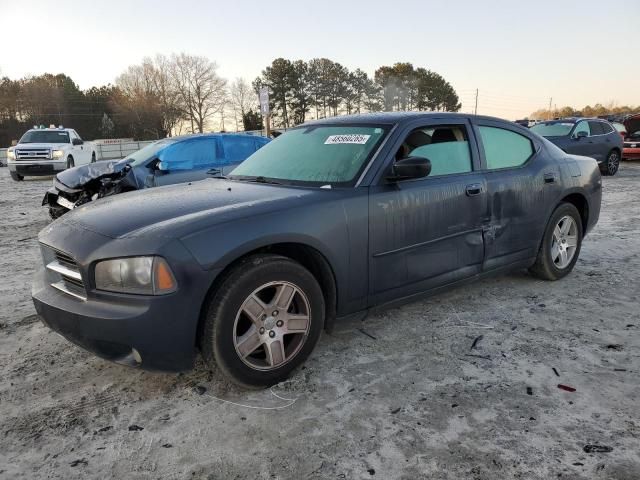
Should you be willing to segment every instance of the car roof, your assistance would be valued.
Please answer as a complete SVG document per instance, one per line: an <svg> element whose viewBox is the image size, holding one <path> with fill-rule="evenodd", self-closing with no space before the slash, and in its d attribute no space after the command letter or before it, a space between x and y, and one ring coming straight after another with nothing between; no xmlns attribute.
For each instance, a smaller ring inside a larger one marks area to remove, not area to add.
<svg viewBox="0 0 640 480"><path fill-rule="evenodd" d="M404 111L400 112L382 112L359 114L330 117L324 119L312 120L304 123L303 126L330 124L354 124L375 125L386 124L390 125L402 123L422 118L426 120L438 119L449 120L458 120L462 119L473 118L512 123L504 119L493 117L447 112L411 112Z"/></svg>
<svg viewBox="0 0 640 480"><path fill-rule="evenodd" d="M589 117L565 117L567 118L554 119L540 122L538 123L546 124L569 123L576 123L579 121L587 120L590 121L597 121L606 123L610 123L608 120L599 118Z"/></svg>
<svg viewBox="0 0 640 480"><path fill-rule="evenodd" d="M198 138L245 138L249 137L257 139L270 140L266 137L239 132L237 133L223 133L207 133L189 134L181 135L173 137L168 137L162 140L171 140L176 142L186 140Z"/></svg>

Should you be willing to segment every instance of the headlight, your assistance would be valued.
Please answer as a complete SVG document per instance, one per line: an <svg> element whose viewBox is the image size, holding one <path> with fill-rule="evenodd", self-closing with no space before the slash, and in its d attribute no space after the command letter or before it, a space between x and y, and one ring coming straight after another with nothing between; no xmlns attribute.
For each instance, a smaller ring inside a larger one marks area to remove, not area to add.
<svg viewBox="0 0 640 480"><path fill-rule="evenodd" d="M62 158L64 154L64 151L62 150L53 150L52 153L52 158L56 159L58 158Z"/></svg>
<svg viewBox="0 0 640 480"><path fill-rule="evenodd" d="M7 150L7 158L11 160L15 160L15 152L12 150Z"/></svg>
<svg viewBox="0 0 640 480"><path fill-rule="evenodd" d="M100 261L95 268L95 284L97 289L107 291L125 293L151 295L161 295L173 292L177 289L177 284L169 266L162 257L149 256L147 257L133 257Z"/></svg>

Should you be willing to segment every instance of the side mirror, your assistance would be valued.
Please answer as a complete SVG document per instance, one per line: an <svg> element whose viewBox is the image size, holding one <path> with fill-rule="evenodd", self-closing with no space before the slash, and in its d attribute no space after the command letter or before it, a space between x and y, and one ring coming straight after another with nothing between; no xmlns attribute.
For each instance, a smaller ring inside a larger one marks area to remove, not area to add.
<svg viewBox="0 0 640 480"><path fill-rule="evenodd" d="M575 136L576 139L579 139L587 137L587 132L583 131L579 131Z"/></svg>
<svg viewBox="0 0 640 480"><path fill-rule="evenodd" d="M167 162L159 161L156 165L156 170L162 172L169 172L169 165Z"/></svg>
<svg viewBox="0 0 640 480"><path fill-rule="evenodd" d="M74 138L72 141L72 143L74 146L81 145L84 143L83 140L82 140L78 138Z"/></svg>
<svg viewBox="0 0 640 480"><path fill-rule="evenodd" d="M420 178L428 176L431 171L432 166L429 159L422 157L408 157L397 161L393 166L391 175L387 177L387 180L392 182L410 179Z"/></svg>

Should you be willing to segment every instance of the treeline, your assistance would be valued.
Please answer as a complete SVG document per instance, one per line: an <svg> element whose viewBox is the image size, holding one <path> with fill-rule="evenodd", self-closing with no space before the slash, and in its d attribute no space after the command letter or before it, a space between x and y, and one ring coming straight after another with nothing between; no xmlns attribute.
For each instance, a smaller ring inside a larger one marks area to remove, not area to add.
<svg viewBox="0 0 640 480"><path fill-rule="evenodd" d="M532 113L528 118L536 120L553 118L576 117L593 117L613 115L622 115L640 112L640 105L635 107L627 105L622 106L611 103L604 105L598 103L593 106L588 105L580 109L575 108L570 106L566 106L558 109L541 109Z"/></svg>
<svg viewBox="0 0 640 480"><path fill-rule="evenodd" d="M287 127L302 123L311 118L315 119L342 114L383 111L406 110L458 111L461 105L454 89L442 76L424 68L416 68L410 63L397 63L392 66L381 66L376 70L373 79L360 69L350 70L344 66L327 58L317 58L309 61L278 58L273 61L252 84L256 92L263 86L268 86L270 93L270 107L276 126Z"/></svg>
<svg viewBox="0 0 640 480"><path fill-rule="evenodd" d="M240 77L231 83L218 75L216 64L205 57L183 54L146 58L139 64L130 66L115 79L115 84L81 90L66 74L31 76L16 80L0 78L0 147L7 146L34 125L62 125L74 128L85 139L129 137L142 140L210 130L214 124L220 130L256 130L262 128L257 92L263 85L269 88L273 127L290 127L311 119L352 113L401 110L439 110L456 111L461 108L458 96L450 84L437 73L405 63L379 67L372 78L359 68L352 71L336 62L325 58L292 61L282 58L275 59L251 85Z"/></svg>

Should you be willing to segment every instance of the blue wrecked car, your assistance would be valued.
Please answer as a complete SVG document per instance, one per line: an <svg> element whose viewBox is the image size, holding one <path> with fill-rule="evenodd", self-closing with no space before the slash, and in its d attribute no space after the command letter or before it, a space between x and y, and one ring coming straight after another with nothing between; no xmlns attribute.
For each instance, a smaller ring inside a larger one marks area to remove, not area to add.
<svg viewBox="0 0 640 480"><path fill-rule="evenodd" d="M198 134L166 138L155 142L121 160L96 162L64 170L56 175L52 187L45 195L42 205L48 207L50 216L55 219L76 207L97 199L129 191L200 180L212 176L223 176L230 172L240 163L268 142L269 138L245 134Z"/></svg>

